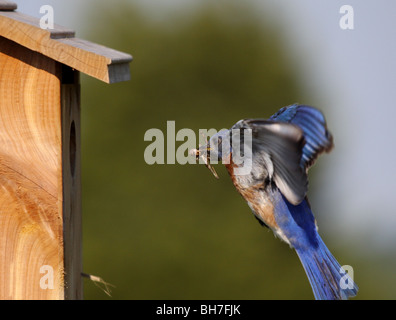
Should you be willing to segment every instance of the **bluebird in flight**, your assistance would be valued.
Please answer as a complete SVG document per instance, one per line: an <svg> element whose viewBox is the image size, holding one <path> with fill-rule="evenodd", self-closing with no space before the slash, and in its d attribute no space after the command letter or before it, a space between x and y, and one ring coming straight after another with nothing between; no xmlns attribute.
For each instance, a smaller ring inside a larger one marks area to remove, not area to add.
<svg viewBox="0 0 396 320"><path fill-rule="evenodd" d="M316 222L306 195L308 184L307 174L309 167L313 165L319 154L330 151L333 146L333 138L327 127L323 114L318 110L309 106L295 104L281 109L268 119L246 119L238 121L230 130L223 130L212 136L206 145L193 152L197 158L202 158L209 169L217 176L210 164L213 159L223 162L237 190L247 202L254 215L262 225L271 229L275 235L295 249L307 275L316 299L337 300L355 296L359 289L330 252L319 235ZM236 170L242 165L233 160L233 144L229 143L225 145L222 141L226 139L230 142L236 136L231 133L239 130L241 141L246 129L251 133L251 170L246 174L235 175Z"/></svg>

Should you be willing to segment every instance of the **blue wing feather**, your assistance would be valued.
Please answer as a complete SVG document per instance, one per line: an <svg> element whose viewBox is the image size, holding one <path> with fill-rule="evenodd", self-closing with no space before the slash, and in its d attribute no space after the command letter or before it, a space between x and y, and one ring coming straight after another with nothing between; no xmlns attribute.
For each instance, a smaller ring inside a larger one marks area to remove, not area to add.
<svg viewBox="0 0 396 320"><path fill-rule="evenodd" d="M305 140L305 144L302 151L302 155L300 165L303 168L308 168L313 165L319 154L323 152L329 152L333 146L333 139L331 133L328 131L325 119L321 111L315 108L308 106L295 104L293 105L281 108L277 113L270 117L270 120L280 122L285 122L294 124L300 127L303 131Z"/></svg>

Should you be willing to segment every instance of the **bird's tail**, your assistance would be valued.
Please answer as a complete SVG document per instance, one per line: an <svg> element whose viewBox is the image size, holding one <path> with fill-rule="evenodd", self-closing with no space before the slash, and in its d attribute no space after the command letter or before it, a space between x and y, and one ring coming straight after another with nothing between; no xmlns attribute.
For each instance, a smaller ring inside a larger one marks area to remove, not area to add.
<svg viewBox="0 0 396 320"><path fill-rule="evenodd" d="M306 248L296 249L298 255L305 270L314 293L315 298L318 300L336 300L347 299L356 295L358 290L358 288L351 278L340 265L328 249L318 234L317 233L318 247L309 249Z"/></svg>

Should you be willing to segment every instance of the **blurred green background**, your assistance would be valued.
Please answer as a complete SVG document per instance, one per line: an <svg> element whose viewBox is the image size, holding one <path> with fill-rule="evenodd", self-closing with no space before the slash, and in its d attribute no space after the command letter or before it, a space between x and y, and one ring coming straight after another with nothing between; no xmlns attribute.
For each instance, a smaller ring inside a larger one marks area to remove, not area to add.
<svg viewBox="0 0 396 320"><path fill-rule="evenodd" d="M83 38L132 54L131 81L109 85L82 75L83 245L84 271L101 277L114 286L111 298L89 281L84 282L84 299L312 299L312 291L295 251L274 237L273 233L258 224L245 202L235 190L224 168L216 165L221 180L216 180L203 165L147 165L144 160L144 150L150 143L143 140L147 129L158 128L166 132L166 120L176 121L176 131L183 128L202 129L231 127L239 119L250 117L266 118L283 106L297 102L311 104L318 101L314 93L303 89L295 66L282 45L282 28L255 12L254 8L235 1L222 2L221 7L205 1L193 10L156 17L147 16L141 7L120 0L115 7L100 1L86 19L91 22ZM380 253L358 251L356 247L337 242L337 235L326 229L325 221L332 218L320 216L320 204L313 207L322 237L340 263L352 265L356 272L355 279L360 288L357 299L392 298L396 296L394 271L395 259ZM309 196L314 202L321 189L315 181L316 166L311 172ZM327 104L318 105L327 114Z"/></svg>

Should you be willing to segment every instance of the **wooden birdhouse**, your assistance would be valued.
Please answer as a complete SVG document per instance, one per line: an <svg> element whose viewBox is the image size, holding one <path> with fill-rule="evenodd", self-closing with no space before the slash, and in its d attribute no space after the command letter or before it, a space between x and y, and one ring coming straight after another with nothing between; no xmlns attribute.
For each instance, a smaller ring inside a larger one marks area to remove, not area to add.
<svg viewBox="0 0 396 320"><path fill-rule="evenodd" d="M16 4L0 0L0 299L82 299L82 262L80 152L80 94L79 71L108 83L129 80L129 63L133 58L129 55L76 37L72 30L55 25L53 29L41 29L39 20L16 11Z"/></svg>

